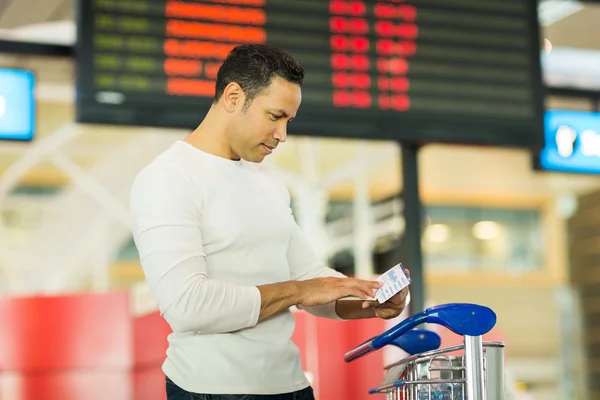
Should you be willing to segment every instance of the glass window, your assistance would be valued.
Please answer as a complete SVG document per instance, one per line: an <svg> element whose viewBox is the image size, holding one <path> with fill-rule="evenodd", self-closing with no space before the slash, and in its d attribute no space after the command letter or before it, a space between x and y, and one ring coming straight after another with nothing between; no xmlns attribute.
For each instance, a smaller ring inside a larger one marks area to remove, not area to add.
<svg viewBox="0 0 600 400"><path fill-rule="evenodd" d="M117 260L122 261L139 261L139 254L133 238L130 238L130 240L118 250L116 257Z"/></svg>
<svg viewBox="0 0 600 400"><path fill-rule="evenodd" d="M521 209L502 209L444 206L425 206L425 223L422 240L424 263L425 267L435 271L486 270L507 270L515 272L523 272L539 269L542 265L542 241L541 216L539 210Z"/></svg>

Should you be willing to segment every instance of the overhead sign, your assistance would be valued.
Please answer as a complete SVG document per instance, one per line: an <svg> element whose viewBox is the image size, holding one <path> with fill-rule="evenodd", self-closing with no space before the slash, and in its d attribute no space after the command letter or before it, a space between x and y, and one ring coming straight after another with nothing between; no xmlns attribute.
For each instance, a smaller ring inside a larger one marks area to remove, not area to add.
<svg viewBox="0 0 600 400"><path fill-rule="evenodd" d="M235 45L245 43L267 43L286 50L296 57L306 69L302 108L289 131L303 135L536 147L543 145L543 98L537 18L537 1L533 0L287 0L143 0L137 1L79 0L77 57L78 75L77 119L81 122L195 128L212 103L217 72L223 60Z"/></svg>
<svg viewBox="0 0 600 400"><path fill-rule="evenodd" d="M562 110L548 110L545 117L545 147L540 153L538 163L541 169L564 172L589 173L600 173L600 113Z"/></svg>
<svg viewBox="0 0 600 400"><path fill-rule="evenodd" d="M31 71L0 68L0 140L11 140L28 141L33 139L35 128L35 76Z"/></svg>

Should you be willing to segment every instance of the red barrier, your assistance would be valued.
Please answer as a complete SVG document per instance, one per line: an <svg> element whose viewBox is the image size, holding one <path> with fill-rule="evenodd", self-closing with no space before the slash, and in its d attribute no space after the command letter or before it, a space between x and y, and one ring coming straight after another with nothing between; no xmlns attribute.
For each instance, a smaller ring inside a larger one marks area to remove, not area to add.
<svg viewBox="0 0 600 400"><path fill-rule="evenodd" d="M162 361L158 366L152 367L146 367L133 372L132 381L133 391L134 393L132 399L139 400L166 400L165 377L161 367Z"/></svg>
<svg viewBox="0 0 600 400"><path fill-rule="evenodd" d="M103 369L128 368L131 364L131 328L128 297L126 293L113 293L109 294L84 294L67 296L8 298L0 299L0 371L33 371L70 368L84 368Z"/></svg>
<svg viewBox="0 0 600 400"><path fill-rule="evenodd" d="M131 396L130 366L132 361L131 334L128 295L124 293L86 294L49 297L0 298L0 365L2 398L13 400L35 400L39 399L58 400L99 399L128 400Z"/></svg>
<svg viewBox="0 0 600 400"><path fill-rule="evenodd" d="M130 371L92 371L74 370L35 373L23 372L6 373L0 374L1 378L0 397L7 400L84 400L131 400L132 385Z"/></svg>
<svg viewBox="0 0 600 400"><path fill-rule="evenodd" d="M167 322L162 318L158 312L157 312L133 318L133 347L134 353L133 357L134 367L138 369L149 367L161 366L165 358L168 345L167 336L171 333L171 329Z"/></svg>
<svg viewBox="0 0 600 400"><path fill-rule="evenodd" d="M165 385L165 375L161 368L165 358L168 345L167 336L171 333L171 329L165 320L160 316L158 312L134 318L133 319L134 356L133 385L133 390L134 394L132 398L136 400L166 400Z"/></svg>
<svg viewBox="0 0 600 400"><path fill-rule="evenodd" d="M130 315L127 293L110 293L47 297L12 298L0 300L0 398L14 400L76 400L81 399L142 400L165 400L165 378L161 368L167 347L167 336L172 331L158 312L136 318ZM344 363L343 354L361 342L383 331L386 327L383 320L336 321L321 319L301 311L296 313L296 328L293 339L300 349L303 368L312 381L317 399L350 398L354 400L372 399L367 393L368 389L378 384L382 376L383 353L377 352L350 363Z"/></svg>

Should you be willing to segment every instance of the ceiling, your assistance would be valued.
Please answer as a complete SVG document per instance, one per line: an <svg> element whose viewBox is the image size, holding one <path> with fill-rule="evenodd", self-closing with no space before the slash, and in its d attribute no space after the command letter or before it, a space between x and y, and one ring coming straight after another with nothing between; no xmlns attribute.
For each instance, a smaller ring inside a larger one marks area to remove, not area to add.
<svg viewBox="0 0 600 400"><path fill-rule="evenodd" d="M543 24L544 30L544 36L551 41L554 47L563 47L590 50L600 50L600 44L598 39L600 38L600 28L598 24L600 16L600 4L580 4L570 6L561 17L557 17L549 20L547 24ZM554 4L577 4L577 2L567 1L561 1L557 2L547 2ZM540 11L540 16L543 22L543 13Z"/></svg>
<svg viewBox="0 0 600 400"><path fill-rule="evenodd" d="M9 29L48 22L55 21L72 20L74 14L72 4L73 0L2 0L0 3L0 28Z"/></svg>
<svg viewBox="0 0 600 400"><path fill-rule="evenodd" d="M73 0L0 0L0 35L7 36L11 36L32 41L39 41L55 43L60 43L64 42L67 34L74 34L74 29L70 32L66 32L64 27L70 25L63 22L72 22L74 19L74 13ZM74 36L66 39L72 41Z"/></svg>

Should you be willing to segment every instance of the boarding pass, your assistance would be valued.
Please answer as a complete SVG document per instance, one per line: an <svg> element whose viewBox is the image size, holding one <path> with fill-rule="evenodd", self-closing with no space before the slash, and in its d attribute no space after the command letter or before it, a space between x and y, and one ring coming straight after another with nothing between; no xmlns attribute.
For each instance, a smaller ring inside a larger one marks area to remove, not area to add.
<svg viewBox="0 0 600 400"><path fill-rule="evenodd" d="M376 279L377 281L382 282L383 286L378 289L375 296L379 303L383 303L402 290L402 289L410 284L410 279L407 275L402 264L400 263L389 270Z"/></svg>

